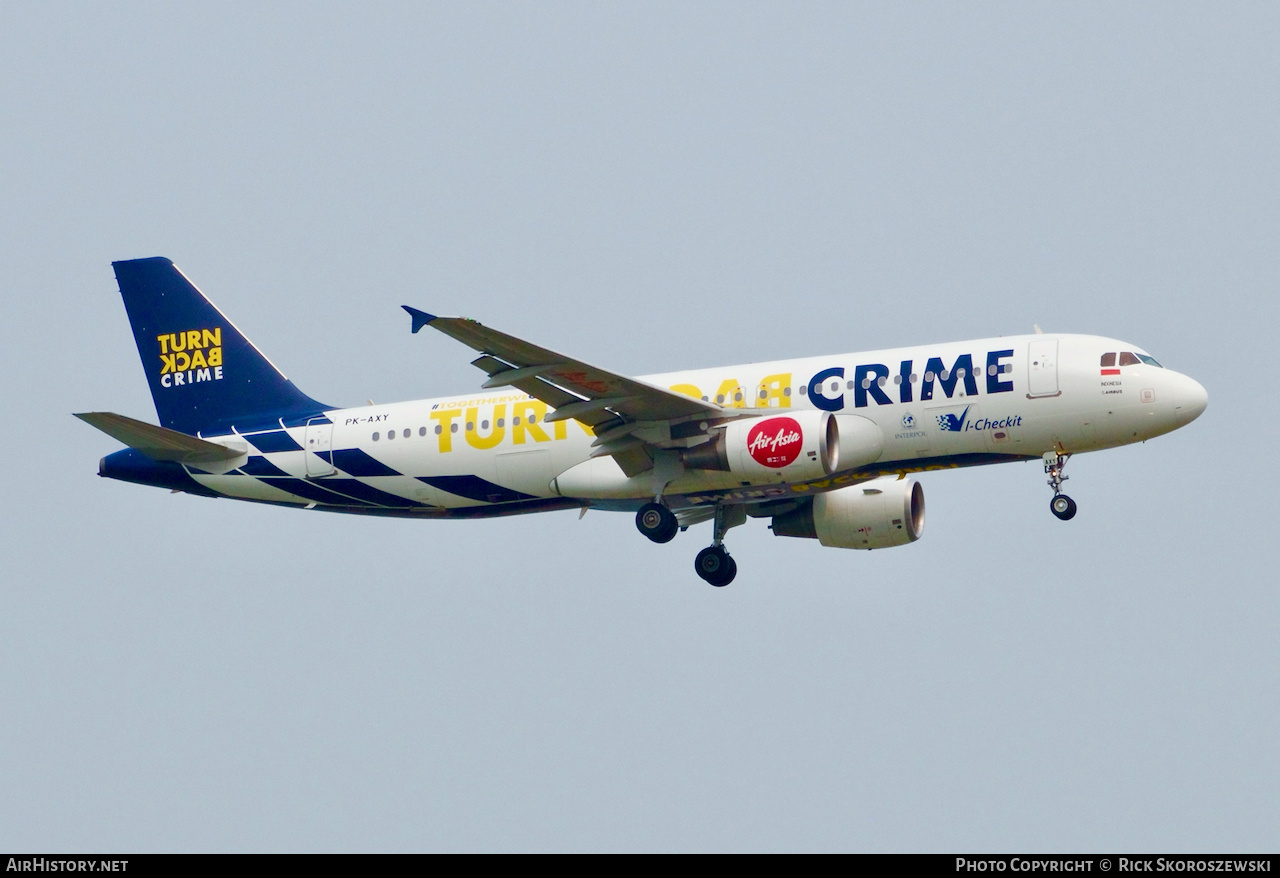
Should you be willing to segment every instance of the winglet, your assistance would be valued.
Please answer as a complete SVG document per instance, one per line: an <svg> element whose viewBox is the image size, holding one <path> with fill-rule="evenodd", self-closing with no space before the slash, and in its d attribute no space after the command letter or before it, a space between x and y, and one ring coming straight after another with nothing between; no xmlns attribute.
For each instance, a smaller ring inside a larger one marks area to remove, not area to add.
<svg viewBox="0 0 1280 878"><path fill-rule="evenodd" d="M428 325L432 322L437 319L436 315L430 314L403 304L402 308L412 317L412 333L416 333L423 327Z"/></svg>

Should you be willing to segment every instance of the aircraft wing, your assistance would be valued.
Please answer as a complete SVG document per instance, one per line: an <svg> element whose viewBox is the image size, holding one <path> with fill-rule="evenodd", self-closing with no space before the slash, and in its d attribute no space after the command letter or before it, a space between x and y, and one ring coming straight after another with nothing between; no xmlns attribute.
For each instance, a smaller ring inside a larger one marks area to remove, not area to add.
<svg viewBox="0 0 1280 878"><path fill-rule="evenodd" d="M546 419L552 421L572 418L592 427L597 437L593 456L612 455L629 475L651 468L652 456L643 449L692 445L710 438L704 429L671 432L672 428L693 421L719 422L741 414L741 409L730 413L718 405L623 376L530 343L468 319L440 317L403 305L413 320L413 333L428 325L483 354L472 362L489 376L484 389L512 386L556 409Z"/></svg>

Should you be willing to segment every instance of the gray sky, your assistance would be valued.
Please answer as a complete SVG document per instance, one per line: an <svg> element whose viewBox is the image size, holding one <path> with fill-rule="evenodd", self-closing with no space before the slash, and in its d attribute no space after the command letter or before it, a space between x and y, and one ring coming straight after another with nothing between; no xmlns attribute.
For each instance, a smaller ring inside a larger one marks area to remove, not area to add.
<svg viewBox="0 0 1280 878"><path fill-rule="evenodd" d="M0 850L1272 850L1280 817L1277 550L1268 443L1280 428L1264 360L1277 332L1280 9L1273 4L605 4L157 5L24 3L0 10L0 363L5 379L0 676ZM97 459L120 446L69 416L75 410L155 417L109 262L158 254L171 257L305 392L337 406L470 391L482 380L467 349L437 334L412 335L400 304L469 317L621 372L642 373L1051 329L1125 338L1207 386L1211 406L1191 427L1147 444L1074 458L1068 470L1080 515L1057 522L1038 462L928 475L925 539L908 547L864 554L773 537L759 520L729 534L738 580L713 590L691 572L708 525L653 546L625 515L560 513L484 522L417 523L309 513L188 497L96 478Z"/></svg>

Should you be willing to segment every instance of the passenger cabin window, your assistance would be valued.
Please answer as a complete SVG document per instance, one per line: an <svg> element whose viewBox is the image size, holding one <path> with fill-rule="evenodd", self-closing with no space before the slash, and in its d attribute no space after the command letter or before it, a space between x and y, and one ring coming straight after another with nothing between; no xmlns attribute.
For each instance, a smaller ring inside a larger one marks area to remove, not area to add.
<svg viewBox="0 0 1280 878"><path fill-rule="evenodd" d="M1116 364L1116 352L1110 352L1102 354L1100 363L1101 367L1114 367Z"/></svg>
<svg viewBox="0 0 1280 878"><path fill-rule="evenodd" d="M1130 352L1121 352L1119 358L1119 366L1134 365L1139 365L1141 362L1136 355Z"/></svg>

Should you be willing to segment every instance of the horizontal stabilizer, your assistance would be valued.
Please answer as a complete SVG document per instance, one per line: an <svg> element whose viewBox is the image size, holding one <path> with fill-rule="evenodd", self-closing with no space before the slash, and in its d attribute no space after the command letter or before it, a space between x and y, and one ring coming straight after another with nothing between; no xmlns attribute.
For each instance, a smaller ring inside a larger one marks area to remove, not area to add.
<svg viewBox="0 0 1280 878"><path fill-rule="evenodd" d="M76 413L75 416L128 446L157 461L172 461L209 468L209 464L225 464L247 455L248 446L236 448L210 441L113 413L106 412Z"/></svg>

